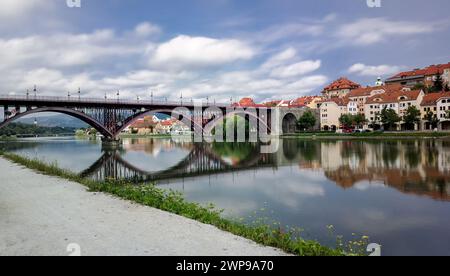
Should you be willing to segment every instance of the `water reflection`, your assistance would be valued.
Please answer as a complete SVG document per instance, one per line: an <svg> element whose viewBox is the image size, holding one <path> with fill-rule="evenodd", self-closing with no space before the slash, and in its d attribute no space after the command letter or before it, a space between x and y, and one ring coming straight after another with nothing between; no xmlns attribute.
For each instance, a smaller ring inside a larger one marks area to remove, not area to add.
<svg viewBox="0 0 450 276"><path fill-rule="evenodd" d="M223 174L262 168L276 168L298 164L300 170L321 170L327 178L344 189L355 188L361 189L361 185L356 185L365 181L374 184L381 183L405 193L428 196L434 199L450 201L450 142L441 140L377 142L345 141L304 141L287 139L282 141L282 150L274 154L260 154L258 144L194 144L188 141L158 140L160 141L133 140L126 144L122 151L105 151L101 157L91 166L82 172L82 176L91 177L97 180L108 178L129 180L137 183L142 182L158 181L162 183L169 183L180 178L188 178L206 175ZM128 161L125 153L139 152L158 157L156 163L161 165L161 150L166 150L165 154L173 164L164 166L162 170L155 170L155 162L146 162L143 156L139 156L138 160ZM184 154L178 154L176 159L173 151L183 149Z"/></svg>
<svg viewBox="0 0 450 276"><path fill-rule="evenodd" d="M182 191L188 200L203 203L211 202L224 209L226 215L234 217L245 217L264 207L274 213L266 214L285 225L304 227L312 238L333 246L327 235L325 226L331 224L343 234L350 237L352 233L360 233L368 235L376 242L383 244L384 254L395 255L401 254L450 255L450 249L446 244L450 243L450 203L450 140L444 140L358 141L308 140L286 139L280 141L280 150L273 154L260 154L258 144L196 144L184 139L126 139L122 149L113 151L103 150L98 142L63 140L37 140L14 143L0 144L2 148L33 158L43 159L48 162L57 161L58 165L80 173L86 177L100 180L106 178L125 179L136 183L153 182L162 187Z"/></svg>

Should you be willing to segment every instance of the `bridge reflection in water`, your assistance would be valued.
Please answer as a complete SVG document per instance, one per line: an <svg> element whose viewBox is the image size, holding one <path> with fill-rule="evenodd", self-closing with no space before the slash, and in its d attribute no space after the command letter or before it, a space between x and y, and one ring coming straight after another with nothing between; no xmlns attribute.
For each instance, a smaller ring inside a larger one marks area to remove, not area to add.
<svg viewBox="0 0 450 276"><path fill-rule="evenodd" d="M348 141L281 139L278 152L271 154L260 154L259 145L250 143L230 144L225 143L213 144L195 144L189 141L180 141L168 139L127 139L122 150L110 151L102 151L100 158L87 168L80 167L81 175L96 180L114 179L137 183L146 183L167 184L180 182L180 179L193 179L214 175L224 179L231 179L228 174L240 173L239 181L246 181L242 177L246 171L255 171L257 176L261 170L273 170L273 176L283 180L283 167L296 168L300 171L315 171L319 177L346 190L366 188L371 185L384 185L406 194L420 195L440 201L450 201L450 140L436 140L356 141L352 140ZM84 154L79 151L80 144L67 142L56 147L53 143L45 149L51 151L45 159L55 161L60 165L64 161L79 165ZM25 143L8 143L0 146L6 150L24 153L23 148L34 148L33 152L38 152L45 140ZM182 150L181 156L166 156L177 149ZM140 154L139 158L130 160L128 155L133 152ZM71 160L67 161L66 155L58 155L63 151L72 156ZM163 164L164 155L168 159L170 164ZM145 156L153 156L152 160L148 161ZM302 185L302 180L298 178L298 184ZM164 152L157 154L162 148ZM155 172L155 167L161 168ZM39 159L39 155L32 155ZM50 156L55 156L56 160Z"/></svg>
<svg viewBox="0 0 450 276"><path fill-rule="evenodd" d="M107 179L122 180L137 183L141 183L158 182L158 184L173 182L181 178L187 178L238 171L245 170L277 166L269 154L259 154L257 145L253 144L244 144L246 149L250 149L249 153L247 158L236 163L227 162L218 154L214 152L214 145L202 144L192 144L190 152L183 160L174 166L161 171L156 172L146 171L125 160L119 150L109 151L104 151L102 156L91 166L80 174L81 176L86 177L96 180L103 180Z"/></svg>
<svg viewBox="0 0 450 276"><path fill-rule="evenodd" d="M383 184L407 194L412 194L430 197L437 200L450 201L450 141L443 140L379 141L312 141L283 139L280 144L282 148L275 154L259 154L259 145L251 144L183 144L185 149L189 150L189 154L177 164L166 169L157 172L147 171L139 167L143 164L134 164L124 159L121 151L104 151L100 159L82 173L82 176L97 180L112 179L119 179L135 183L144 183L155 182L161 184L176 182L180 179L231 173L249 170L277 169L283 167L298 166L299 170L317 171L321 173L330 181L344 189L357 188L362 182L370 185ZM138 151L142 151L146 141L132 145ZM179 143L171 142L170 147L182 147Z"/></svg>

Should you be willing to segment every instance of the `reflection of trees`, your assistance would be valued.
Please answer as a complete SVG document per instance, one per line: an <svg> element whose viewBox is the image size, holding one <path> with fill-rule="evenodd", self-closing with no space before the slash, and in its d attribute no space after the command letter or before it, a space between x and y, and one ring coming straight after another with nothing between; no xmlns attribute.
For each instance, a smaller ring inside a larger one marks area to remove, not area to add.
<svg viewBox="0 0 450 276"><path fill-rule="evenodd" d="M299 152L301 156L305 161L310 161L308 162L319 160L320 154L320 144L314 141L308 141L304 140L306 141L299 141L297 146Z"/></svg>
<svg viewBox="0 0 450 276"><path fill-rule="evenodd" d="M382 145L382 156L384 163L386 167L390 167L395 166L395 164L398 158L399 155L398 142L387 141L380 145Z"/></svg>
<svg viewBox="0 0 450 276"><path fill-rule="evenodd" d="M416 142L417 141L406 141L401 144L406 147L406 152L405 154L406 160L410 168L416 168L419 166L421 157L420 154L420 149Z"/></svg>
<svg viewBox="0 0 450 276"><path fill-rule="evenodd" d="M299 140L295 139L285 139L283 142L283 152L284 156L287 160L292 161L297 157L299 148L301 147L300 142Z"/></svg>
<svg viewBox="0 0 450 276"><path fill-rule="evenodd" d="M258 144L252 143L213 143L212 148L213 152L223 158L231 158L234 162L239 163L240 161L248 159L252 154L259 154L258 149Z"/></svg>
<svg viewBox="0 0 450 276"><path fill-rule="evenodd" d="M342 148L341 153L342 158L349 158L355 156L360 160L364 159L366 155L366 146L364 142L358 141L347 141L342 144Z"/></svg>

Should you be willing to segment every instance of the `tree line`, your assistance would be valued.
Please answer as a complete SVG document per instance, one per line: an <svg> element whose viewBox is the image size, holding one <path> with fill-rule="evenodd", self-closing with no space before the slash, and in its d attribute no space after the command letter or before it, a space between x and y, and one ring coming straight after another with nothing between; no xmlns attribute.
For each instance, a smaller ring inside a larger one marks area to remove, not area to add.
<svg viewBox="0 0 450 276"><path fill-rule="evenodd" d="M1 129L0 130L0 136L5 136L28 135L38 135L43 136L47 135L70 134L72 133L75 134L76 130L75 128L51 127L47 127L28 124L20 123L12 123L7 126Z"/></svg>

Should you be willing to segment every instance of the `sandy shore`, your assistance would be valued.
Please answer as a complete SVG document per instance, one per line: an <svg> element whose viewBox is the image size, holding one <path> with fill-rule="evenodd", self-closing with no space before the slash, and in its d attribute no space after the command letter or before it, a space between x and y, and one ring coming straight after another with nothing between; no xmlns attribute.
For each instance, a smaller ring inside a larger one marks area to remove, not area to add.
<svg viewBox="0 0 450 276"><path fill-rule="evenodd" d="M284 253L272 248L265 247L210 226L165 212L119 199L100 193L89 193L82 185L57 178L41 175L0 158L0 255L49 255L66 256L70 254L67 250L69 244L78 244L81 249L81 255L138 255L213 256L284 255Z"/></svg>

